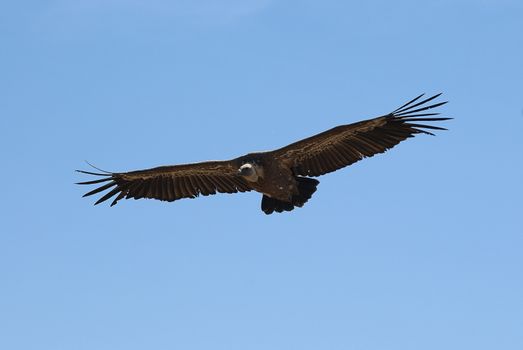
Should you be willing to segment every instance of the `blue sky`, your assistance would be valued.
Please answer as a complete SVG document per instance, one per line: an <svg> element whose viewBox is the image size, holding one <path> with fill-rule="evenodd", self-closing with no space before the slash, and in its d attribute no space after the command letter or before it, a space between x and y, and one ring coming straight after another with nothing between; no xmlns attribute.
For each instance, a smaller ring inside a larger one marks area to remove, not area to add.
<svg viewBox="0 0 523 350"><path fill-rule="evenodd" d="M344 1L208 0L188 1L58 0L1 2L0 9L0 116L3 188L0 245L0 349L186 349L334 349L523 349L523 227L522 218L523 38L522 1L368 1L360 4ZM92 206L93 200L80 198L86 189L72 184L87 179L73 170L86 167L84 160L116 172L162 165L235 157L251 151L276 148L331 127L387 113L420 93L441 93L451 102L441 110L455 119L444 124L451 130L408 140L391 151L321 178L317 194L300 210L268 217L260 211L260 194L223 195L168 203L148 200L120 202L116 207Z"/></svg>

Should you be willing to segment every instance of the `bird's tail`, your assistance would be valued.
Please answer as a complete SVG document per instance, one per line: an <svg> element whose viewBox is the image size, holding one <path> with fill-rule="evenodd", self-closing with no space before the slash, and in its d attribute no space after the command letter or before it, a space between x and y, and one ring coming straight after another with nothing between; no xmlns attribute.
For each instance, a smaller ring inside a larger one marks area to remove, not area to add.
<svg viewBox="0 0 523 350"><path fill-rule="evenodd" d="M295 177L298 185L298 194L291 197L291 202L282 201L263 195L261 206L262 210L265 214L271 214L275 211L279 213L286 211L292 211L296 207L301 207L310 199L317 188L319 181L315 179L303 177Z"/></svg>

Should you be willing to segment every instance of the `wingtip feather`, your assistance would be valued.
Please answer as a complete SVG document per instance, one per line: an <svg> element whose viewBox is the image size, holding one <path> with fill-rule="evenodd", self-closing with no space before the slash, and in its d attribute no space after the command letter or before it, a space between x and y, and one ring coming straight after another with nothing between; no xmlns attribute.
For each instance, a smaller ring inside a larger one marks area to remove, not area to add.
<svg viewBox="0 0 523 350"><path fill-rule="evenodd" d="M77 170L74 171L84 174L99 176L110 176L113 174L111 173L96 173L77 169Z"/></svg>
<svg viewBox="0 0 523 350"><path fill-rule="evenodd" d="M408 102L399 107L390 114L393 114L413 103L418 100L426 94L424 93L421 94Z"/></svg>
<svg viewBox="0 0 523 350"><path fill-rule="evenodd" d="M418 96L414 99L405 104L399 108L390 113L397 116L408 113L413 113L424 110L437 107L447 103L448 101L441 102L430 106L420 108L416 110L411 110L414 108L425 104L437 98L443 94L439 93L415 103L413 103L419 100L424 94Z"/></svg>

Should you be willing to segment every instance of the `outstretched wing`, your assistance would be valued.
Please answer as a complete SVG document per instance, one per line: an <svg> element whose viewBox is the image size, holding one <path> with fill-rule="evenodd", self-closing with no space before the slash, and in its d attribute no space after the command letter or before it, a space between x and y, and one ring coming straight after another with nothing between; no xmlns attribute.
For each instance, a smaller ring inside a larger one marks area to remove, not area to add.
<svg viewBox="0 0 523 350"><path fill-rule="evenodd" d="M433 135L429 130L446 130L445 128L419 123L423 122L434 122L452 119L436 117L439 113L426 113L427 110L441 106L447 101L426 105L441 95L441 93L417 102L425 95L420 95L389 114L379 117L347 125L341 125L316 135L294 143L272 152L275 158L288 164L293 170L296 175L309 176L319 176L339 169L352 164L364 158L382 153L396 145L400 142L417 134L421 133Z"/></svg>
<svg viewBox="0 0 523 350"><path fill-rule="evenodd" d="M116 196L110 206L115 205L119 200L132 198L136 199L145 198L151 198L166 201L172 201L183 198L192 198L202 195L206 196L219 193L230 193L243 192L252 190L248 183L238 174L238 166L235 160L229 161L216 161L160 167L123 173L99 173L77 170L78 172L102 177L100 179L77 183L83 185L105 184L85 194L84 197L93 195L106 190L110 190L97 201L95 205Z"/></svg>

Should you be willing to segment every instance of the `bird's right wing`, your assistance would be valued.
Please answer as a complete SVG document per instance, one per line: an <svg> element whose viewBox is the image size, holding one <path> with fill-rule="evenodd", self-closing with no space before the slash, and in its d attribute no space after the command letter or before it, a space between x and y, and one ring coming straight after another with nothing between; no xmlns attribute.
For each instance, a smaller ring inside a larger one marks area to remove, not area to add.
<svg viewBox="0 0 523 350"><path fill-rule="evenodd" d="M238 165L236 160L228 161L215 161L169 166L165 166L142 170L120 173L99 173L77 170L78 172L90 175L100 176L100 179L77 183L83 185L104 184L85 194L84 197L93 195L106 190L110 190L97 201L95 205L116 196L110 206L115 205L120 199L131 199L149 198L167 201L172 201L183 198L192 198L202 195L206 196L219 193L229 193L244 192L252 190L247 181L238 174Z"/></svg>
<svg viewBox="0 0 523 350"><path fill-rule="evenodd" d="M441 127L425 124L425 122L437 122L451 119L447 118L434 117L439 113L426 113L427 110L438 107L447 102L442 102L427 104L441 95L439 94L419 101L423 95L419 96L392 112L383 116L346 125L339 126L271 152L274 158L289 165L296 175L309 176L319 176L339 169L352 164L362 159L386 151L406 139L420 133L431 134L428 130L447 130Z"/></svg>

